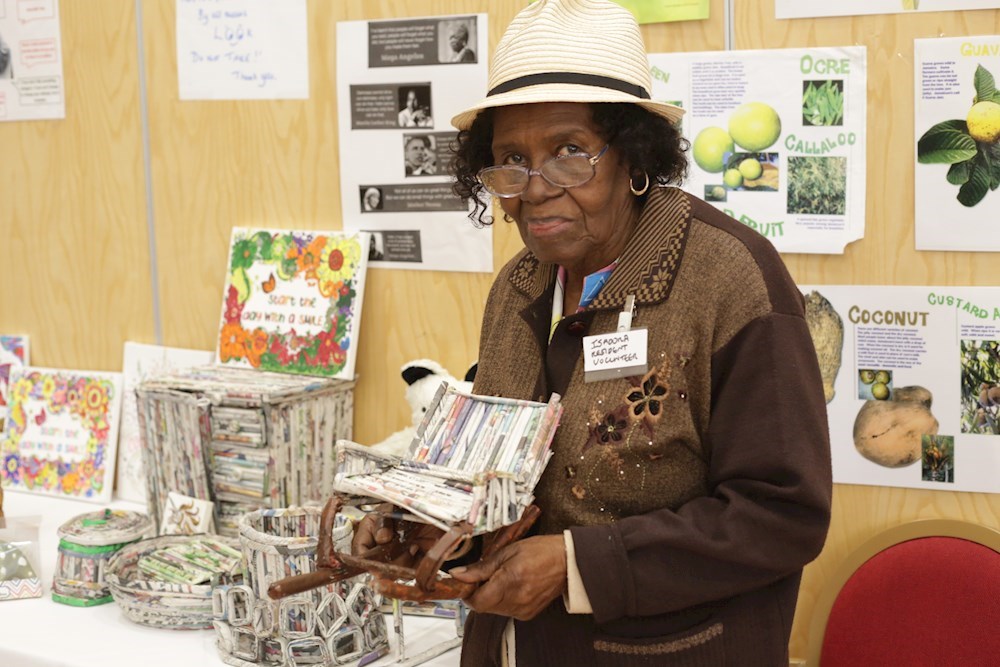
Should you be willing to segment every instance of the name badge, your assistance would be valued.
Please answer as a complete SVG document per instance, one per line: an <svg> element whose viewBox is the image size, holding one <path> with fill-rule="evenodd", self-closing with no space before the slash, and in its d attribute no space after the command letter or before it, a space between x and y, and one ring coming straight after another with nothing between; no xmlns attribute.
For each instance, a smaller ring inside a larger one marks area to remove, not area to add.
<svg viewBox="0 0 1000 667"><path fill-rule="evenodd" d="M647 370L647 328L639 328L623 331L583 337L585 382L591 382L644 374Z"/></svg>

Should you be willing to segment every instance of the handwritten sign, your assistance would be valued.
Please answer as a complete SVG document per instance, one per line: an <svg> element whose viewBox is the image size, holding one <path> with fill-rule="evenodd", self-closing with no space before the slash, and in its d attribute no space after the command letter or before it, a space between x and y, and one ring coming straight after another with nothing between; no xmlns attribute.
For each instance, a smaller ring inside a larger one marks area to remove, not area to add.
<svg viewBox="0 0 1000 667"><path fill-rule="evenodd" d="M232 99L305 99L309 97L306 0L284 0L279 3L262 0L177 0L177 39L179 92L181 100Z"/></svg>
<svg viewBox="0 0 1000 667"><path fill-rule="evenodd" d="M584 369L586 382L643 374L647 369L647 329L634 329L629 331L610 333L585 337L583 341L584 349Z"/></svg>

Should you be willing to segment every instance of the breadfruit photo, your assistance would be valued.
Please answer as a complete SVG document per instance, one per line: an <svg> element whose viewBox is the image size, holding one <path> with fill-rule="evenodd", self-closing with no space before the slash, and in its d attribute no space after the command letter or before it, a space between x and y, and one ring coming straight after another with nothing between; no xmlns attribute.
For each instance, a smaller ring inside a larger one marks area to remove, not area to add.
<svg viewBox="0 0 1000 667"><path fill-rule="evenodd" d="M926 388L918 386L895 388L889 400L867 400L859 411L854 424L853 437L856 449L865 458L882 466L896 468L909 465L921 459L921 436L938 434L939 422L931 412L932 394Z"/></svg>
<svg viewBox="0 0 1000 667"><path fill-rule="evenodd" d="M842 319L827 299L815 290L804 296L806 322L817 353L826 402L829 403L835 396L834 384L841 365L844 330Z"/></svg>

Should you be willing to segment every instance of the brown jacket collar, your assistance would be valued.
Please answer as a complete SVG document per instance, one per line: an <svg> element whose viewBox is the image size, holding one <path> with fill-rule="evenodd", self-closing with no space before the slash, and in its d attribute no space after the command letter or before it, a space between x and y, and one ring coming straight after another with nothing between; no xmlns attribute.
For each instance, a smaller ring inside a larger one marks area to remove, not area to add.
<svg viewBox="0 0 1000 667"><path fill-rule="evenodd" d="M649 305L662 302L668 297L675 278L691 221L691 204L687 194L677 188L652 188L634 232L628 241L621 260L605 286L587 309L618 309L622 307L628 294L635 295L636 305ZM515 288L535 301L551 287L556 275L556 264L542 264L530 251L525 250L508 278Z"/></svg>

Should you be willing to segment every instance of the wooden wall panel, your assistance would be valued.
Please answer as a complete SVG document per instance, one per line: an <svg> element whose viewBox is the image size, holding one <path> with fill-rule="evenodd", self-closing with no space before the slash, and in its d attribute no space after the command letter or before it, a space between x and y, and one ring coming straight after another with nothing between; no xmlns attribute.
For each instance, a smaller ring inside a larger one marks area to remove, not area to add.
<svg viewBox="0 0 1000 667"><path fill-rule="evenodd" d="M843 256L788 255L784 257L795 279L801 283L921 285L997 285L1000 274L996 253L918 252L914 249L914 100L913 39L1000 33L1000 11L906 14L777 21L774 17L774 0L738 0L734 16L735 48L742 49L859 45L868 47L868 155L866 229L864 238L850 245ZM819 558L806 569L792 635L791 656L805 657L809 622L819 591L844 558L870 536L892 526L917 519L954 518L994 527L1000 526L1000 495L845 485L836 485L833 520L827 544Z"/></svg>
<svg viewBox="0 0 1000 667"><path fill-rule="evenodd" d="M36 365L89 370L120 370L124 340L154 341L154 328L141 149L138 67L134 4L129 0L94 3L83 0L60 1L66 119L0 123L0 266L4 266L3 296L0 300L0 333L29 333L31 340L31 361Z"/></svg>
<svg viewBox="0 0 1000 667"><path fill-rule="evenodd" d="M335 22L482 12L489 12L490 51L523 2L516 0L494 2L417 0L409 2L309 2L310 99L299 101L232 102L179 102L177 90L174 0L143 0L146 47L156 233L165 345L213 348L219 319L228 239L232 225L269 225L280 228L341 229L339 178L340 160L338 155ZM372 269L366 288L357 371L360 377L356 393L355 438L362 443L376 442L409 423L399 368L410 359L433 358L460 377L477 358L480 315L493 276L481 274ZM650 48L700 50L723 47L723 0L713 0L714 15L711 21L646 27ZM522 246L515 229L501 222L494 229L494 261L496 270Z"/></svg>

